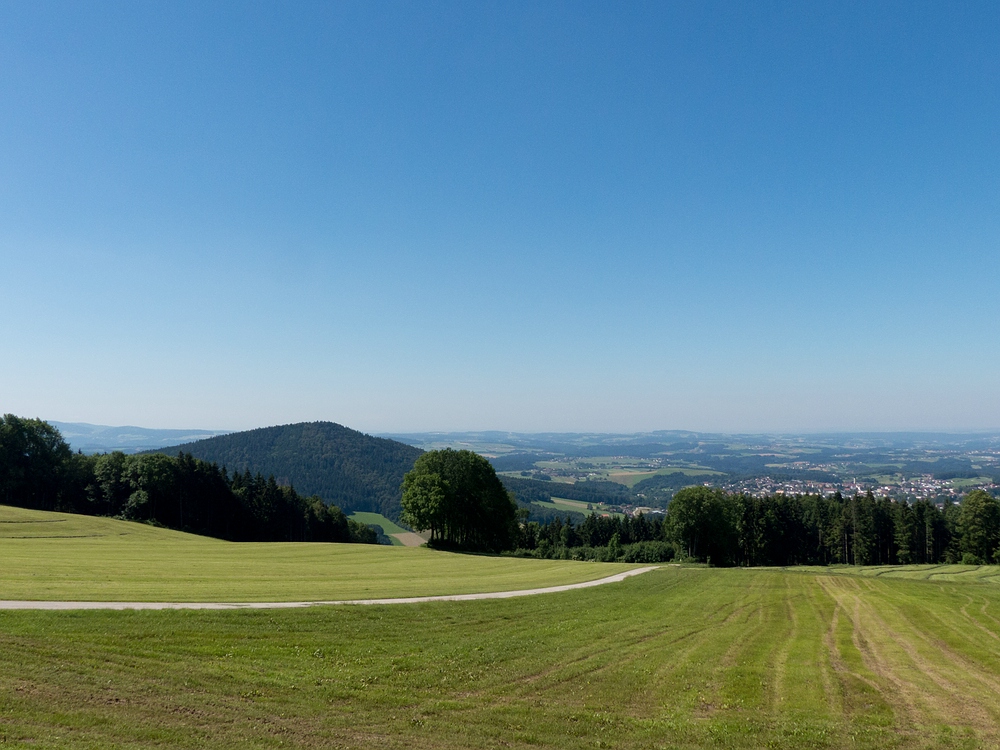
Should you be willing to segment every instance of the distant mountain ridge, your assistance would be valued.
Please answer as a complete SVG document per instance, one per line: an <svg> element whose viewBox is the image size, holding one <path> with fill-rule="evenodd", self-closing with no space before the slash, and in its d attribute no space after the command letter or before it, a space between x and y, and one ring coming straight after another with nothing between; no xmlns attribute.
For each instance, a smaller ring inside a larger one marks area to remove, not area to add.
<svg viewBox="0 0 1000 750"><path fill-rule="evenodd" d="M134 453L159 449L168 446L195 441L228 433L228 430L176 429L155 429L132 426L113 426L84 423L68 423L51 420L46 421L57 428L62 436L75 452L79 450L87 454L120 451L127 453Z"/></svg>
<svg viewBox="0 0 1000 750"><path fill-rule="evenodd" d="M262 428L218 436L161 449L156 452L174 455L180 451L227 468L229 473L249 471L267 476L273 474L279 483L293 486L302 495L317 495L347 511L373 511L394 519L399 518L402 478L423 450L390 439L374 437L332 422L310 422Z"/></svg>

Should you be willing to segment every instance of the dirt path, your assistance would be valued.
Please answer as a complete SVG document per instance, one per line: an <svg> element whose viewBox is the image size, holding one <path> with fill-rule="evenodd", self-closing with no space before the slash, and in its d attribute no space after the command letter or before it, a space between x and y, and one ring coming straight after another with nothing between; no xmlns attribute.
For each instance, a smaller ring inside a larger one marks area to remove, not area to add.
<svg viewBox="0 0 1000 750"><path fill-rule="evenodd" d="M500 599L559 592L592 587L621 581L626 578L654 570L659 566L648 566L627 571L605 578L573 584L523 590L451 595L355 600L227 603L223 602L126 602L66 601L34 601L0 600L0 610L148 610L187 609L210 610L302 608L316 606L345 605L407 604L442 601L470 601L490 599Z"/></svg>
<svg viewBox="0 0 1000 750"><path fill-rule="evenodd" d="M413 532L404 532L390 535L401 542L403 546L412 547L417 547L428 541L418 534Z"/></svg>

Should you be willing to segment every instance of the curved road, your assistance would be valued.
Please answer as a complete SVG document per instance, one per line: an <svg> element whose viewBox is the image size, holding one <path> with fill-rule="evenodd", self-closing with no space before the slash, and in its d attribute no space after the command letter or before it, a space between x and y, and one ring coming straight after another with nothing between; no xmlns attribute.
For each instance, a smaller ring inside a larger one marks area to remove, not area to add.
<svg viewBox="0 0 1000 750"><path fill-rule="evenodd" d="M581 589L622 581L626 578L654 570L659 566L646 566L599 579L580 583L532 589L468 594L356 600L227 603L223 602L125 602L0 600L0 610L164 610L187 609L210 610L254 609L276 609L336 605L406 604L443 601L469 601L491 599L501 599Z"/></svg>

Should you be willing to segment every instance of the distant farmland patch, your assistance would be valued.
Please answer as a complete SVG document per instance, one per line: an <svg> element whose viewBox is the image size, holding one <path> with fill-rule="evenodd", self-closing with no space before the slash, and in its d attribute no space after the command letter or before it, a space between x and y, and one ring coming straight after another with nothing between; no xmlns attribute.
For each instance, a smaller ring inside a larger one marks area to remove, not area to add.
<svg viewBox="0 0 1000 750"><path fill-rule="evenodd" d="M609 473L610 480L631 488L640 482L655 476L663 476L678 473L693 477L710 476L725 476L723 472L700 467L667 467L652 471L626 471Z"/></svg>
<svg viewBox="0 0 1000 750"><path fill-rule="evenodd" d="M597 504L557 497L553 496L551 499L551 505L557 509L564 509L568 511L580 513L587 515L592 512L614 516L623 517L623 514L611 511L602 503Z"/></svg>

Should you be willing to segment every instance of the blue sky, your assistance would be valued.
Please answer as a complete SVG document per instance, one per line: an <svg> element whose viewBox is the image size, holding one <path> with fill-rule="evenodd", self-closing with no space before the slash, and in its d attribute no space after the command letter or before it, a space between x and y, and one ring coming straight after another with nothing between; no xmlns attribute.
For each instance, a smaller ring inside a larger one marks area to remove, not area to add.
<svg viewBox="0 0 1000 750"><path fill-rule="evenodd" d="M467 429L634 431L662 429L785 431L1000 428L997 283L1000 266L1000 52L1000 11L994 3L182 3L33 3L0 6L0 411L64 421L235 429L325 418L370 432Z"/></svg>

